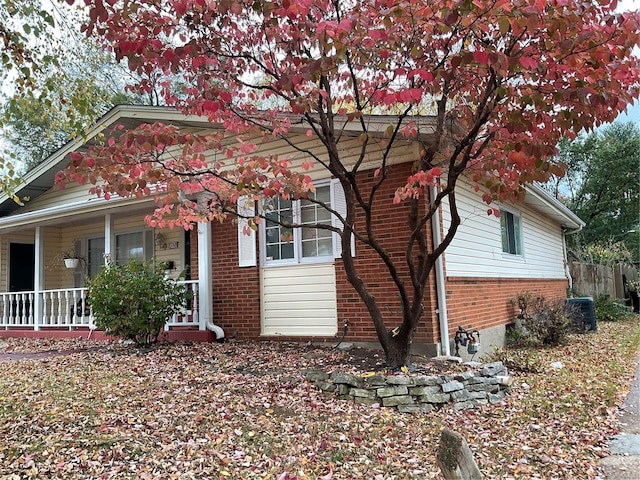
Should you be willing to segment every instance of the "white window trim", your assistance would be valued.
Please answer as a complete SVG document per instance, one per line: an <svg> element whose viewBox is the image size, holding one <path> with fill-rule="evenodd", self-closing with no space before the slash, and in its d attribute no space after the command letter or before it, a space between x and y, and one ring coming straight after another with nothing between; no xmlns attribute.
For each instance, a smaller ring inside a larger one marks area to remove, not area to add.
<svg viewBox="0 0 640 480"><path fill-rule="evenodd" d="M302 247L302 227L297 227L293 228L294 241L293 242L294 254L293 258L289 259L269 260L266 256L266 219L260 222L260 247L261 264L266 267L279 266L285 266L326 263L334 263L334 254L312 257L301 257ZM295 200L292 202L293 216L293 222L297 224L300 222L300 217L301 213L300 206L300 200ZM321 180L313 183L316 188L325 187L331 187L331 180ZM333 234L332 236L332 243L336 242ZM333 197L331 190L330 192L331 197ZM263 208L261 203L260 208Z"/></svg>
<svg viewBox="0 0 640 480"><path fill-rule="evenodd" d="M500 243L500 248L502 255L503 259L520 260L524 260L525 254L524 227L523 216L521 212L511 207L501 205L498 210L507 212L511 214L515 217L518 217L520 221L520 246L521 254L505 252L502 245L502 219L498 217L498 227Z"/></svg>

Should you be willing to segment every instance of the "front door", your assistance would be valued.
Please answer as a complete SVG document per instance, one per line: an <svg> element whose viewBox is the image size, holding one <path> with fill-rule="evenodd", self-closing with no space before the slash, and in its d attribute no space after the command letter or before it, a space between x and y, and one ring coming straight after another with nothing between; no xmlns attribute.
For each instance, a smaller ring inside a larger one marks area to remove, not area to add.
<svg viewBox="0 0 640 480"><path fill-rule="evenodd" d="M9 243L9 291L13 292L26 291L34 291L35 252L35 244Z"/></svg>
<svg viewBox="0 0 640 480"><path fill-rule="evenodd" d="M35 251L35 244L9 243L9 291L13 292L34 291ZM11 305L11 317L27 318L31 310L31 305L29 300L24 297L19 297L14 299Z"/></svg>

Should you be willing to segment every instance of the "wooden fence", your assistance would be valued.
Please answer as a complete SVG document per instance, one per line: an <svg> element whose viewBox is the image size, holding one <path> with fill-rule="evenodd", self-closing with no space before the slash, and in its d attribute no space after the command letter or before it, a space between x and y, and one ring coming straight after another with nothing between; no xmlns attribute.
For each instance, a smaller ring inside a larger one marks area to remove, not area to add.
<svg viewBox="0 0 640 480"><path fill-rule="evenodd" d="M573 291L576 296L589 296L595 298L603 294L607 294L611 298L625 299L626 295L623 282L623 278L630 280L634 280L638 278L638 271L637 267L626 264L604 265L590 264L575 262L569 262L569 268L571 276L573 280Z"/></svg>

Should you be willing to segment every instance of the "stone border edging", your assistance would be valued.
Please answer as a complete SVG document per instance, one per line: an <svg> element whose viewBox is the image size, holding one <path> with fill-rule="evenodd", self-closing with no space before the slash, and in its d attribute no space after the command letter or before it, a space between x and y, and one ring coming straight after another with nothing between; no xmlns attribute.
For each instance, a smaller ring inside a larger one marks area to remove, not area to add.
<svg viewBox="0 0 640 480"><path fill-rule="evenodd" d="M479 405L495 404L500 402L505 396L509 387L513 382L502 362L495 362L486 364L479 364L476 368L453 374L436 376L416 375L358 375L336 372L330 373L318 370L311 370L303 372L304 377L325 393L334 394L340 399L352 400L356 403L369 405L378 404L385 407L392 407L403 413L421 412L426 413L445 404L452 404L456 410L473 408Z"/></svg>

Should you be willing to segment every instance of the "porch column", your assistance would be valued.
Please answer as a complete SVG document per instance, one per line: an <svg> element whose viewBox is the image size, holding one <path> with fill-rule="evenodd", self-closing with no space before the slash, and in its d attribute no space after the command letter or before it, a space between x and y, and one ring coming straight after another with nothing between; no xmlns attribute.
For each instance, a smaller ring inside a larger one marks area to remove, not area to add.
<svg viewBox="0 0 640 480"><path fill-rule="evenodd" d="M109 261L116 263L115 262L115 245L113 239L113 221L111 213L105 214L104 231L104 237L105 241L104 250L104 256L105 266L108 266Z"/></svg>
<svg viewBox="0 0 640 480"><path fill-rule="evenodd" d="M197 226L198 238L198 278L199 300L199 330L205 330L207 322L212 322L213 316L212 276L212 231L210 222L198 222Z"/></svg>
<svg viewBox="0 0 640 480"><path fill-rule="evenodd" d="M43 304L41 296L41 293L44 289L44 247L42 227L37 225L35 228L35 245L34 270L34 297L33 304L34 326L34 330L39 330L42 319L43 311Z"/></svg>

